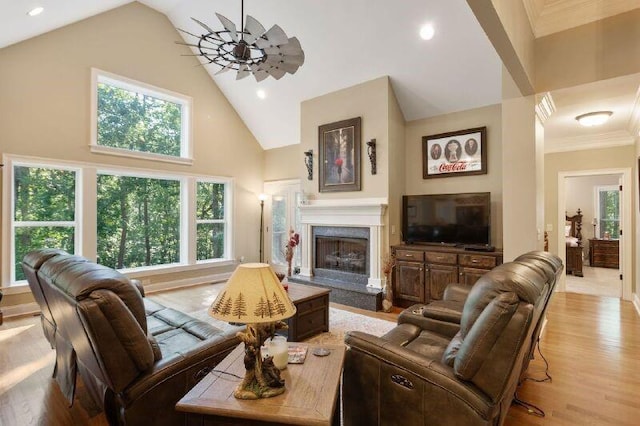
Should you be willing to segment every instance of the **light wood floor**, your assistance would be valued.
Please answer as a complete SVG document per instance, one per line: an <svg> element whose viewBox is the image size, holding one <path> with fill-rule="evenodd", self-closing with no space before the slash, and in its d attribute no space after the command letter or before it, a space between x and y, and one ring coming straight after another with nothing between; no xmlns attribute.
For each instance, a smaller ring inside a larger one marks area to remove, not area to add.
<svg viewBox="0 0 640 426"><path fill-rule="evenodd" d="M554 295L548 314L548 324L542 337L541 348L550 364L553 383L525 382L518 392L519 397L542 408L547 413L545 418L532 417L521 407L511 407L506 425L640 425L640 319L630 303L615 299L568 293ZM53 369L54 355L42 333L38 317L6 319L0 329L0 426L43 425L107 425L104 415L84 408L87 398L80 388L74 407L68 408L55 382L50 378ZM220 287L208 285L148 295L159 302L192 313L207 305ZM544 364L538 355L529 368L530 376L543 377ZM399 309L391 313L374 313L349 307L352 311L378 318L395 320Z"/></svg>

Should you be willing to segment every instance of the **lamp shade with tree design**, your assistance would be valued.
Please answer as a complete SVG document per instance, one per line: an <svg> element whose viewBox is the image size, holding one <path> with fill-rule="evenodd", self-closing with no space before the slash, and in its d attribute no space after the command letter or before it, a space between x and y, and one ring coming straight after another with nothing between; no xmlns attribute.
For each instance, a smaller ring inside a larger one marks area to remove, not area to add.
<svg viewBox="0 0 640 426"><path fill-rule="evenodd" d="M263 263L248 263L239 265L210 307L209 315L217 319L229 322L247 324L247 329L236 334L245 344L245 367L247 371L243 380L234 393L235 397L241 399L256 399L278 395L284 392L284 381L280 379L278 370L273 367L272 360L268 357L263 361L260 355L260 348L268 337L273 337L277 329L288 327L281 321L294 316L296 308L271 267Z"/></svg>

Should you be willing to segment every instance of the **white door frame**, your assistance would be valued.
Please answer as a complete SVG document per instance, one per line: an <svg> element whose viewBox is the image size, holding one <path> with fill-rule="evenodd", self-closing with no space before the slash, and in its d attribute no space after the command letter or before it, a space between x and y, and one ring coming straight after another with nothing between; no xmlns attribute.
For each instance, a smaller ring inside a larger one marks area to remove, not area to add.
<svg viewBox="0 0 640 426"><path fill-rule="evenodd" d="M577 177L597 175L611 175L613 174L622 175L622 180L623 190L621 193L621 227L623 233L620 239L620 250L622 254L620 261L620 270L623 275L622 286L622 300L632 300L633 295L631 290L632 278L632 204L631 198L632 182L632 172L631 168L611 168L607 169L586 170L558 172L558 207L556 229L558 230L557 235L557 245L558 255L566 266L566 243L563 231L566 218L566 202L565 179L569 177ZM566 292L566 267L557 286L557 291Z"/></svg>
<svg viewBox="0 0 640 426"><path fill-rule="evenodd" d="M271 264L273 268L280 272L286 272L286 266L271 263L273 255L272 250L272 241L273 236L271 227L272 219L272 207L273 201L272 197L279 192L296 186L301 191L301 179L284 179L286 180L271 181L263 183L263 190L267 197L265 201L263 232L264 238L264 245L263 250L265 262ZM293 219L288 212L288 220L290 223Z"/></svg>

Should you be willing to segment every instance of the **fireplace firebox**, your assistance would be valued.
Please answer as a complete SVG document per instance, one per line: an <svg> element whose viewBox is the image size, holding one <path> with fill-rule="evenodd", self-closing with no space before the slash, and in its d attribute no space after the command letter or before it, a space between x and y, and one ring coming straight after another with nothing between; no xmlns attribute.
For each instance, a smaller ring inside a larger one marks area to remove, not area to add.
<svg viewBox="0 0 640 426"><path fill-rule="evenodd" d="M314 276L339 281L355 286L366 286L369 275L369 229L361 227L350 227L316 226L313 230L313 270Z"/></svg>

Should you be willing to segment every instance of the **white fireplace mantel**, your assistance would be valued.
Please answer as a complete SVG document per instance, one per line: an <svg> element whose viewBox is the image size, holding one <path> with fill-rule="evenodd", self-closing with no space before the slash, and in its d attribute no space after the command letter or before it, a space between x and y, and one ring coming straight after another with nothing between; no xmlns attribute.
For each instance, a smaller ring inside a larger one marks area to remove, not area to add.
<svg viewBox="0 0 640 426"><path fill-rule="evenodd" d="M309 277L313 276L312 265L313 248L312 243L312 226L336 226L369 227L369 276L367 286L373 288L384 288L385 280L381 276L380 266L382 253L384 218L388 202L386 198L366 198L362 199L346 199L312 200L300 205L300 222L303 226L302 233L302 260L300 275Z"/></svg>

